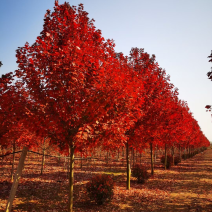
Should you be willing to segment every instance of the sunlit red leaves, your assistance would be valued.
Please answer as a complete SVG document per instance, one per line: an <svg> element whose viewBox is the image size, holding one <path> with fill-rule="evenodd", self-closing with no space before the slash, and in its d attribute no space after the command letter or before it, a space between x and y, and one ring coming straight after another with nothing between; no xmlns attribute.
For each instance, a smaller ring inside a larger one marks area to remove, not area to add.
<svg viewBox="0 0 212 212"><path fill-rule="evenodd" d="M193 141L189 137L195 130L199 131L198 127L192 128L191 122L194 118L186 113L190 113L178 99L178 91L170 82L170 77L165 71L161 69L156 61L155 55L151 56L142 49L132 47L129 58L120 53L115 53L114 48L115 44L112 39L105 41L100 30L96 30L93 20L89 20L88 15L84 10L82 4L78 7L72 7L67 3L61 5L56 4L52 13L48 10L45 16L43 30L32 46L26 43L24 47L18 48L16 56L19 68L16 72L16 76L19 80L16 85L19 91L19 109L24 105L21 110L17 110L18 116L23 118L23 122L33 132L42 137L46 136L56 143L67 145L74 144L77 149L81 150L83 145L92 145L99 143L112 148L123 146L127 140L141 151L149 140L155 144L162 145L161 140L171 145L173 141L182 144ZM7 81L11 79L8 75Z"/></svg>
<svg viewBox="0 0 212 212"><path fill-rule="evenodd" d="M45 19L44 29L39 37L37 38L36 43L31 46L26 43L25 47L17 49L17 60L20 69L16 71L18 77L22 79L26 84L29 91L30 98L34 98L31 103L34 114L33 121L42 128L49 128L50 133L54 138L67 143L79 141L82 137L85 141L92 137L92 131L88 132L81 131L88 123L94 130L97 126L96 121L100 121L109 124L108 120L114 119L118 121L117 116L121 117L118 112L119 107L118 103L115 109L118 115L114 116L113 112L118 93L124 88L120 80L127 80L124 70L120 71L120 66L117 59L114 58L113 42L109 40L106 43L99 30L96 30L92 22L88 19L87 14L83 9L82 5L77 8L70 9L68 4L56 6L55 11L51 14L48 10ZM122 77L118 82L116 71L120 72ZM131 97L136 97L132 92ZM115 76L117 82L113 82ZM125 108L131 106L126 104ZM37 121L35 117L40 117ZM41 105L45 106L40 109ZM50 124L46 125L47 121Z"/></svg>

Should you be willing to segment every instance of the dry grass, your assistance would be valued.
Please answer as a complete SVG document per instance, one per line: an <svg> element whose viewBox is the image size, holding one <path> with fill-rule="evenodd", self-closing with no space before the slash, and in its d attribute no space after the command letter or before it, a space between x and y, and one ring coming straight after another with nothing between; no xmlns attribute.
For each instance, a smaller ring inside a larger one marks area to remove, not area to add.
<svg viewBox="0 0 212 212"><path fill-rule="evenodd" d="M121 163L115 163L107 166L104 161L97 161L93 164L85 165L81 170L80 165L75 168L74 204L74 211L84 211L88 212L105 211L139 211L168 212L172 211L181 212L204 211L208 212L212 211L212 193L211 189L212 181L212 150L208 149L203 154L199 154L166 171L159 165L156 167L154 176L149 179L144 185L138 185L133 177L131 181L131 190L126 190L126 174ZM41 177L40 171L41 158L37 156L34 158L30 152L26 161L22 178L20 181L14 202L12 211L16 212L21 211L53 211L67 211L68 193L68 185L67 174L64 170L63 163L58 164L54 159L48 157L44 173ZM85 185L93 175L99 173L114 174L114 178L116 183L114 191L114 197L111 203L99 206L89 200L85 192ZM0 211L4 211L11 186L10 180L10 158L8 157L0 167ZM17 153L16 160L16 167L20 156Z"/></svg>

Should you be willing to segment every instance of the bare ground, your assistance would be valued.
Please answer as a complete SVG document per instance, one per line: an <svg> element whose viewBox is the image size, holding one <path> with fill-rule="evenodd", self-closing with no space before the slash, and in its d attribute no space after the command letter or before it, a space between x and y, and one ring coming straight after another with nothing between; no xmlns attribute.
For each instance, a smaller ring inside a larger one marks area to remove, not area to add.
<svg viewBox="0 0 212 212"><path fill-rule="evenodd" d="M87 211L85 212L122 211L169 212L198 212L203 211L208 212L212 211L212 149L209 149L189 159L188 159L166 171L163 169L162 165L157 165L155 169L155 174L143 185L137 184L136 180L132 177L130 190L126 190L126 178L125 167L122 166L122 163L117 163L106 165L104 161L99 161L94 164L84 165L81 170L80 163L76 165L75 172L74 201L74 211ZM48 212L67 211L68 193L68 185L67 174L62 163L55 162L52 158L47 158L44 174L40 176L40 168L41 158L32 156L32 154L28 154L25 167L22 178L20 181L14 202L12 211L16 212L21 211L37 211ZM89 200L85 192L85 186L91 177L99 173L114 174L115 183L114 196L111 203L100 206ZM10 167L11 169L10 159L0 162L0 211L4 211L11 186L10 179ZM16 168L20 155L18 153L16 159Z"/></svg>

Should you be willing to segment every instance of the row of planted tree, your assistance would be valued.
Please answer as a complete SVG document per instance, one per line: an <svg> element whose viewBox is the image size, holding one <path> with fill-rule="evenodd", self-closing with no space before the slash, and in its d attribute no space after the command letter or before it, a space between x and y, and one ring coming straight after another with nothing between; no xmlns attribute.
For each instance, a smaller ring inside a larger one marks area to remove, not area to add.
<svg viewBox="0 0 212 212"><path fill-rule="evenodd" d="M74 153L79 152L86 155L86 149L101 146L106 150L114 151L121 147L126 147L127 165L127 189L130 189L130 169L129 152L131 147L141 153L147 146L152 152L156 147L165 149L165 156L168 149L173 147L195 149L210 146L209 142L202 132L197 122L192 115L186 102L178 99L178 89L171 84L169 75L159 66L154 55L151 56L142 49L132 47L129 58L121 53L116 53L114 49L115 45L112 40L105 41L100 31L95 28L93 20L89 20L88 13L84 11L82 3L77 7L71 6L67 3L60 5L55 1L54 11L47 10L44 20L43 30L32 45L26 43L24 47L19 47L16 53L18 70L1 76L0 81L0 145L5 146L25 146L28 150L41 146L47 138L52 144L57 145L62 153L70 156L70 173L69 211L73 211L73 181Z"/></svg>
<svg viewBox="0 0 212 212"><path fill-rule="evenodd" d="M88 149L87 152L88 157L84 157L81 153L76 153L75 162L75 166L77 170L81 172L84 171L90 174L93 170L95 172L91 180L86 185L87 192L87 196L98 204L102 204L110 201L113 199L114 191L114 177L113 172L123 174L124 169L123 169L126 164L124 147L115 152L105 151L104 152L104 148L98 147L99 148ZM69 164L68 162L69 158L65 157L57 151L57 147L53 146L45 145L44 149L37 150L37 152L29 151L26 163L27 168L29 163L36 165L40 164L35 170L31 170L30 174L41 173L50 174L49 171L54 166L58 167L54 171L57 171L65 177L65 172L67 169L67 177L69 177L68 168ZM137 182L143 184L151 176L148 171L150 162L150 152L147 148L142 154L131 148L131 152L130 156L132 169L132 176L137 179ZM180 157L180 151L173 151L173 147L171 151L167 151L167 163L165 167L165 158L163 149L158 150L154 152L154 165L156 169L161 169L161 163L163 163L165 169L169 169L172 165L176 165L183 159L189 158L205 150L207 148L201 148L197 150L193 151L186 150L182 151L182 159ZM6 170L2 173L3 170L0 170L1 175L5 173L7 177L10 171L8 160L9 159L13 169L14 165L14 161L12 162L14 155L10 154L11 150L10 148L6 149L7 152L3 151L6 159L3 164L7 165ZM47 161L47 167L44 169L45 156L50 157ZM97 174L98 173L106 172L108 175L102 174ZM17 147L17 151L20 152L21 147ZM62 182L60 179L56 182ZM76 187L74 192L77 192ZM55 154L53 156L48 154ZM48 167L48 170L44 170ZM120 180L120 176L118 179Z"/></svg>
<svg viewBox="0 0 212 212"><path fill-rule="evenodd" d="M146 166L151 166L151 175L154 175L154 167L160 167L162 162L165 169L173 165L177 165L182 159L186 159L206 149L205 148L193 149L190 148L181 150L180 148L171 147L167 152L167 161L165 166L165 153L164 149L160 149L156 148L152 151L148 149L144 149L142 153L137 151L132 148L129 155L130 159L130 167L133 167L137 164L142 164ZM77 152L75 155L75 166L82 169L83 167L101 171L105 168L111 171L115 169L122 172L124 167L126 167L126 152L124 147L120 148L115 151L104 150L104 147L96 147L98 148L87 149L86 154L82 154L82 152ZM57 147L46 142L46 144L39 148L33 149L35 151L29 151L30 155L33 154L33 160L37 160L37 164L40 164L40 174L42 175L45 171L46 163L45 165L46 157L52 158L53 165L58 163L58 165L63 166L63 171L67 170L67 175L69 175L69 157L63 155ZM22 146L17 146L14 151L14 146L6 149L0 146L0 155L5 157L1 157L1 164L10 164L11 167L6 168L6 172L11 174L11 181L13 181L15 166L15 155L13 152L17 153L21 153Z"/></svg>

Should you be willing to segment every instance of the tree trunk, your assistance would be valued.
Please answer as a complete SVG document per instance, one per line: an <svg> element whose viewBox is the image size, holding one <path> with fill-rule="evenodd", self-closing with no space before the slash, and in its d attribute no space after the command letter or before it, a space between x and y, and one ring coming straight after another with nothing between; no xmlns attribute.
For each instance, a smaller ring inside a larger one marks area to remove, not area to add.
<svg viewBox="0 0 212 212"><path fill-rule="evenodd" d="M71 148L69 146L69 154L67 168L67 176L69 180L70 172L70 158L71 152Z"/></svg>
<svg viewBox="0 0 212 212"><path fill-rule="evenodd" d="M41 172L41 176L43 173L43 169L45 161L45 149L43 149L42 161Z"/></svg>
<svg viewBox="0 0 212 212"><path fill-rule="evenodd" d="M86 165L88 169L88 151L86 147Z"/></svg>
<svg viewBox="0 0 212 212"><path fill-rule="evenodd" d="M81 168L82 170L82 165L83 155L81 151L81 153Z"/></svg>
<svg viewBox="0 0 212 212"><path fill-rule="evenodd" d="M179 151L180 163L182 159L181 150L181 146L179 144Z"/></svg>
<svg viewBox="0 0 212 212"><path fill-rule="evenodd" d="M130 163L129 149L129 145L127 141L126 146L126 153L127 167L127 190L130 190L130 175L131 177Z"/></svg>
<svg viewBox="0 0 212 212"><path fill-rule="evenodd" d="M154 156L154 163L156 163L157 155L157 146L155 147Z"/></svg>
<svg viewBox="0 0 212 212"><path fill-rule="evenodd" d="M172 146L172 152L173 162L173 166L175 162L174 155L174 146Z"/></svg>
<svg viewBox="0 0 212 212"><path fill-rule="evenodd" d="M12 164L11 177L11 182L13 182L14 178L13 180L14 167L15 157L15 153L14 153L16 148L15 147L15 142L13 142L13 157Z"/></svg>
<svg viewBox="0 0 212 212"><path fill-rule="evenodd" d="M167 167L167 145L165 143L165 171Z"/></svg>
<svg viewBox="0 0 212 212"><path fill-rule="evenodd" d="M74 147L72 147L74 146L70 147L70 167L69 182L69 199L68 212L73 212L73 193L74 177Z"/></svg>
<svg viewBox="0 0 212 212"><path fill-rule="evenodd" d="M124 147L122 147L122 165L124 165Z"/></svg>
<svg viewBox="0 0 212 212"><path fill-rule="evenodd" d="M152 143L150 143L150 147L151 161L151 175L155 174L154 173L154 169L153 156L153 152Z"/></svg>
<svg viewBox="0 0 212 212"><path fill-rule="evenodd" d="M41 176L43 173L43 169L45 161L45 137L44 139L44 145L43 150L42 161L41 172Z"/></svg>
<svg viewBox="0 0 212 212"><path fill-rule="evenodd" d="M23 147L22 153L20 158L17 170L15 174L15 175L12 187L10 193L7 204L5 212L10 212L11 210L13 201L15 197L16 191L18 186L19 180L22 174L22 171L24 167L24 163L27 153L28 149L27 147Z"/></svg>

